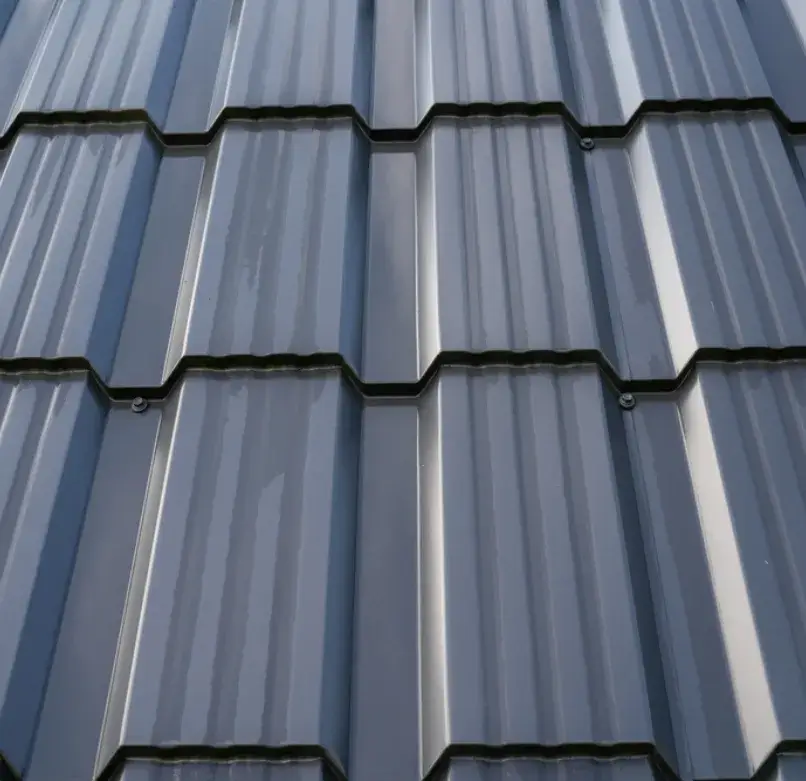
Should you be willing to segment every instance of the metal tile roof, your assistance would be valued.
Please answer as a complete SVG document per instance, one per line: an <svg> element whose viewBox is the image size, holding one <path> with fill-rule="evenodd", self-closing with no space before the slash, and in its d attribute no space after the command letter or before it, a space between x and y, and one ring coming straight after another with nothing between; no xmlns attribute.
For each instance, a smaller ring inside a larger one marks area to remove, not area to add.
<svg viewBox="0 0 806 781"><path fill-rule="evenodd" d="M684 778L737 778L751 775L781 741L799 740L806 713L803 556L806 498L798 476L806 467L806 369L800 365L705 366L677 395L647 393L626 413L596 368L445 369L420 398L365 401L334 372L190 373L170 395L141 414L101 401L83 377L20 376L3 380L2 578L3 582L3 756L31 779L91 777L117 758L180 747L191 750L262 746L324 756L334 772L370 779L389 762L416 775L428 771L450 747L575 746L650 747Z"/></svg>
<svg viewBox="0 0 806 781"><path fill-rule="evenodd" d="M774 100L791 122L806 122L806 102L791 72L806 65L806 15L799 0L530 0L423 0L414 4L387 0L152 0L111 3L107 0L9 0L0 11L0 69L8 75L0 89L0 116L6 129L21 115L43 112L146 111L156 125L169 133L204 133L223 111L275 107L348 107L377 129L415 127L437 105L512 104L565 108L582 125L619 126L630 120L646 101Z"/></svg>
<svg viewBox="0 0 806 781"><path fill-rule="evenodd" d="M127 762L116 777L114 781L232 781L236 779L246 781L325 781L331 777L318 761L287 763L274 762L240 761L221 763L199 762L175 763L160 763L141 760L132 760Z"/></svg>
<svg viewBox="0 0 806 781"><path fill-rule="evenodd" d="M806 106L798 74L806 68L806 6L794 0L231 0L10 0L0 6L0 778L18 781L406 781L795 781L806 774L806 488L806 145Z"/></svg>
<svg viewBox="0 0 806 781"><path fill-rule="evenodd" d="M106 0L20 0L5 4L5 30L0 46L0 69L9 74L0 91L0 113L8 129L20 114L57 111L131 110L146 111L154 123L170 132L204 132L224 109L267 106L352 106L363 115L368 108L372 30L369 0L304 0L292 3L276 0L139 0L114 4Z"/></svg>
<svg viewBox="0 0 806 781"><path fill-rule="evenodd" d="M445 777L451 781L503 781L507 779L513 781L558 781L563 778L572 781L609 781L613 779L624 779L624 781L653 781L657 775L645 759L638 758L601 762L597 762L582 758L557 761L514 759L495 762L463 759L454 762Z"/></svg>
<svg viewBox="0 0 806 781"><path fill-rule="evenodd" d="M142 126L23 130L14 139L0 170L0 249L5 259L0 282L0 354L4 359L83 358L111 386L161 386L183 360L212 356L340 356L366 383L417 382L441 354L538 351L595 353L623 379L674 379L700 349L777 348L806 343L806 317L798 301L806 295L806 212L800 139L783 134L766 113L649 118L624 141L601 141L590 151L581 150L559 119L436 121L417 144L371 144L346 121L229 123L210 147L163 149Z"/></svg>

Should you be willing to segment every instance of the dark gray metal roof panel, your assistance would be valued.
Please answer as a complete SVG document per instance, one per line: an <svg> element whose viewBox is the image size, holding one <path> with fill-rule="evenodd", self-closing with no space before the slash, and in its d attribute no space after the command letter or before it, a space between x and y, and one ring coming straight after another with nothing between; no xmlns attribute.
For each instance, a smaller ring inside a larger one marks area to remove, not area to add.
<svg viewBox="0 0 806 781"><path fill-rule="evenodd" d="M32 382L5 380L0 383L0 628L0 766L3 758L13 767L24 767L30 752L75 557L103 429L104 410L82 377L63 377Z"/></svg>
<svg viewBox="0 0 806 781"><path fill-rule="evenodd" d="M792 781L803 776L806 738L806 362L781 362L806 351L806 97L806 5L789 0L0 0L0 367L0 424L0 779L19 781L582 781Z"/></svg>
<svg viewBox="0 0 806 781"><path fill-rule="evenodd" d="M792 153L793 147L769 116L747 114L734 117L645 122L623 153L615 145L585 157L614 337L625 376L661 376L665 370L657 340L652 338L659 328L664 346L668 346L675 373L680 371L698 347L786 346L805 343L806 319L798 302L806 292L806 206L803 189L803 170Z"/></svg>
<svg viewBox="0 0 806 781"><path fill-rule="evenodd" d="M775 781L795 781L806 776L806 757L793 755L784 755L779 759L775 768L771 776Z"/></svg>
<svg viewBox="0 0 806 781"><path fill-rule="evenodd" d="M47 691L40 714L34 749L29 764L20 766L27 778L45 781L56 778L94 779L106 709L118 659L120 632L143 511L143 499L147 492L156 453L157 435L161 416L155 409L138 415L116 406L108 414L72 577L64 606L60 634L51 665Z"/></svg>
<svg viewBox="0 0 806 781"><path fill-rule="evenodd" d="M677 377L699 348L774 348L806 344L806 220L801 143L783 135L767 113L647 119L624 141L600 141L592 151L581 151L559 119L437 121L418 144L371 144L347 121L231 123L209 149L161 149L142 127L22 131L0 168L0 351L2 358L84 358L115 387L159 386L184 357L339 354L367 382L416 382L442 352L598 351L627 380Z"/></svg>
<svg viewBox="0 0 806 781"><path fill-rule="evenodd" d="M644 101L765 97L772 94L737 1L733 0L577 0L526 2L511 0L490 3L480 0L424 0L418 7L418 114L423 117L434 103L563 103L584 125L622 125L630 119Z"/></svg>
<svg viewBox="0 0 806 781"><path fill-rule="evenodd" d="M596 369L568 373L446 372L423 401L419 420L420 478L421 665L423 756L426 769L452 744L497 745L538 743L544 745L640 743L655 744L668 756L671 741L664 701L653 699L644 656L657 653L652 626L642 621L635 606L648 584L635 580L624 531L637 523L634 507L617 486L606 404Z"/></svg>
<svg viewBox="0 0 806 781"><path fill-rule="evenodd" d="M120 745L273 745L321 746L340 764L346 764L349 699L357 456L350 453L358 444L357 405L336 379L262 381L192 379L187 380L161 424L144 510L104 730L102 757L109 759Z"/></svg>
<svg viewBox="0 0 806 781"><path fill-rule="evenodd" d="M597 761L581 758L552 761L529 759L509 759L501 761L487 761L476 759L459 759L451 761L448 772L444 774L445 781L651 781L662 777L646 758L621 759L604 761Z"/></svg>
<svg viewBox="0 0 806 781"><path fill-rule="evenodd" d="M773 746L784 740L801 739L806 710L806 635L804 631L804 575L799 563L806 554L806 537L801 520L806 510L806 496L800 476L806 466L806 370L799 365L786 368L759 367L727 370L716 366L702 369L675 405L660 399L642 399L630 418L632 464L642 516L656 611L668 675L676 682L675 715L680 733L685 732L688 757L694 777L744 777L759 767Z"/></svg>
<svg viewBox="0 0 806 781"><path fill-rule="evenodd" d="M776 99L792 121L806 121L806 110L795 75L806 59L803 12L797 0L568 0L497 0L425 0L413 4L390 0L298 0L137 0L113 5L104 0L8 0L0 17L0 69L5 75L0 93L0 114L7 129L21 113L140 110L167 132L205 132L224 109L350 107L376 128L415 128L435 104L460 106L503 103L562 106L585 125L623 126L645 102Z"/></svg>
<svg viewBox="0 0 806 781"><path fill-rule="evenodd" d="M802 122L806 116L806 103L798 74L806 65L806 6L799 0L739 0L738 6L743 14L759 58L776 100L783 112L793 120Z"/></svg>
<svg viewBox="0 0 806 781"><path fill-rule="evenodd" d="M0 246L2 269L0 284L0 338L5 356L86 356L101 374L108 373L117 347L116 342L137 265L141 239L148 215L159 164L159 151L144 133L110 132L102 136L38 133L20 135L6 157L0 181Z"/></svg>
<svg viewBox="0 0 806 781"><path fill-rule="evenodd" d="M135 416L128 408L112 408L68 599L28 778L51 779L56 771L92 779L125 747L224 746L314 747L327 752L337 766L346 762L349 729L359 417L358 397L348 393L337 375L275 375L270 379L188 377L168 403Z"/></svg>
<svg viewBox="0 0 806 781"><path fill-rule="evenodd" d="M175 762L156 762L144 760L128 760L117 775L113 776L113 781L328 781L332 778L319 761L272 762L263 761Z"/></svg>
<svg viewBox="0 0 806 781"><path fill-rule="evenodd" d="M0 733L0 753L30 781L96 777L111 761L181 750L200 759L233 746L322 758L357 781L372 781L382 767L393 780L425 776L446 752L550 750L560 754L655 752L683 778L749 778L782 741L806 740L806 643L801 562L806 553L801 527L806 501L799 476L806 467L806 369L799 365L702 368L679 395L645 396L627 413L594 368L444 370L419 399L364 401L335 374L316 372L189 374L166 401L137 416L126 406L101 406L82 379L3 379L1 447L22 453L5 460L17 477L3 487L5 514L1 606L8 647L0 712L10 725Z"/></svg>
<svg viewBox="0 0 806 781"><path fill-rule="evenodd" d="M418 410L410 401L366 403L362 420L362 439L359 478L359 507L356 561L356 577L353 660L354 670L351 709L350 780L374 781L381 772L388 781L404 781L421 777L420 735L419 617L420 611L419 587L418 472L417 466Z"/></svg>
<svg viewBox="0 0 806 781"><path fill-rule="evenodd" d="M182 356L338 352L359 369L368 159L364 143L348 122L337 122L324 129L304 124L262 133L258 126L229 127L211 150L160 152L142 127L104 132L22 132L7 156L0 181L0 341L4 357L86 357L100 375L120 385L159 385Z"/></svg>
<svg viewBox="0 0 806 781"><path fill-rule="evenodd" d="M4 5L14 7L0 43L0 69L6 76L0 89L0 109L7 128L23 112L144 110L157 125L171 132L205 132L225 107L352 105L360 114L368 113L371 78L372 13L370 0L331 0L324 4L315 0L289 3L278 0L140 0L111 4L106 0L12 0Z"/></svg>

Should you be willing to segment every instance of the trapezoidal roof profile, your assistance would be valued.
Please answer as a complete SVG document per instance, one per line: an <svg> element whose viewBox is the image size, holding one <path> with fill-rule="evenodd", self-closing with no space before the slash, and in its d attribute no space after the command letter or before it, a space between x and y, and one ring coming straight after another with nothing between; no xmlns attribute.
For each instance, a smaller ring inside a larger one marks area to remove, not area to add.
<svg viewBox="0 0 806 781"><path fill-rule="evenodd" d="M9 781L792 781L806 777L806 297L806 6L794 0L8 0L0 11L0 777Z"/></svg>

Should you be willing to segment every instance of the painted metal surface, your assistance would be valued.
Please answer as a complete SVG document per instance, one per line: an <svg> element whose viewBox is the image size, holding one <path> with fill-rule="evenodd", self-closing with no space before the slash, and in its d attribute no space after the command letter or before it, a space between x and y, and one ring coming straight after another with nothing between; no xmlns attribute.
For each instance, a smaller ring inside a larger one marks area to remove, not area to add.
<svg viewBox="0 0 806 781"><path fill-rule="evenodd" d="M43 112L142 111L168 133L205 133L223 112L262 109L351 109L377 129L416 127L437 105L517 104L570 112L581 125L622 126L646 103L722 100L765 100L777 103L792 122L806 122L806 106L794 75L806 62L805 20L799 0L503 0L422 0L405 4L392 0L143 0L115 3L104 0L8 0L0 11L0 69L5 75L0 91L0 116L6 129L20 116Z"/></svg>
<svg viewBox="0 0 806 781"><path fill-rule="evenodd" d="M367 383L417 383L442 353L594 353L624 379L673 379L701 349L779 348L806 343L806 207L801 140L782 133L767 113L647 119L625 140L599 141L591 151L582 151L559 119L437 121L417 144L372 144L348 121L232 123L208 149L164 149L141 127L22 131L2 162L0 182L0 357L6 359L83 358L112 387L162 386L183 361L238 357L339 356Z"/></svg>
<svg viewBox="0 0 806 781"><path fill-rule="evenodd" d="M2 755L27 779L92 778L128 759L228 756L320 759L335 775L370 780L384 767L395 778L423 777L449 754L547 750L599 756L597 747L655 758L683 778L749 778L783 742L800 740L806 712L803 557L806 497L799 477L806 465L806 371L801 365L704 366L677 395L638 395L634 410L624 411L596 368L446 369L420 398L365 401L334 372L192 373L168 399L137 415L126 406L98 402L81 378L45 382L40 376L3 380L3 443L10 448L14 430L27 430L17 447L30 456L3 463L30 465L4 488L4 507L20 501L28 513L4 515L2 613L5 617L4 704L15 728L2 730ZM46 535L80 535L80 543L32 549ZM31 548L32 565L7 530L18 516L17 537ZM19 717L33 693L39 700L28 722ZM69 504L56 502L70 468ZM34 457L56 435L63 444ZM72 461L63 452L85 450Z"/></svg>
<svg viewBox="0 0 806 781"><path fill-rule="evenodd" d="M0 45L0 67L5 75L0 92L0 114L7 129L19 114L30 113L137 110L146 113L155 124L171 132L204 132L227 107L350 105L363 114L367 110L371 72L369 63L372 36L370 0L308 0L291 3L274 0L151 0L111 3L107 0L10 0L4 3L6 22Z"/></svg>
<svg viewBox="0 0 806 781"><path fill-rule="evenodd" d="M0 0L0 778L18 781L664 781L799 780L806 754L806 489L806 144L802 72L806 64L806 10L795 0L276 0Z"/></svg>
<svg viewBox="0 0 806 781"><path fill-rule="evenodd" d="M324 781L330 777L320 763L315 761L301 762L232 761L228 762L187 762L162 763L139 760L133 760L126 763L116 777L116 781Z"/></svg>
<svg viewBox="0 0 806 781"><path fill-rule="evenodd" d="M623 779L631 781L651 781L659 776L645 759L636 758L607 761L593 761L586 759L570 759L555 761L520 759L513 759L500 761L458 760L452 762L446 777L452 781L533 781L551 781L562 779L573 781L588 779L607 781L611 779Z"/></svg>

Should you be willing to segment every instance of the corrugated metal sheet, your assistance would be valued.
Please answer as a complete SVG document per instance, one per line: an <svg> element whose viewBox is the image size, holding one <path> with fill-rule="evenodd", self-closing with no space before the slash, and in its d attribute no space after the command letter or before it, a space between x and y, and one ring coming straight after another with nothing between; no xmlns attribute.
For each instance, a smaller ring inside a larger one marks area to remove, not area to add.
<svg viewBox="0 0 806 781"><path fill-rule="evenodd" d="M0 180L0 311L0 340L6 357L87 357L100 375L123 385L158 385L184 355L207 355L333 352L359 358L363 265L362 228L366 220L366 149L347 122L327 128L295 126L284 129L228 128L212 150L163 152L142 127L102 132L23 132L10 150Z"/></svg>
<svg viewBox="0 0 806 781"><path fill-rule="evenodd" d="M806 488L806 145L806 105L798 76L806 67L806 11L799 0L130 0L0 0L0 631L0 777L26 781L558 781L712 781L802 778L806 753Z"/></svg>
<svg viewBox="0 0 806 781"><path fill-rule="evenodd" d="M330 777L318 761L288 763L247 761L234 762L194 762L162 763L134 760L126 763L119 774L115 776L115 781L324 781Z"/></svg>
<svg viewBox="0 0 806 781"><path fill-rule="evenodd" d="M445 777L451 781L556 781L561 779L571 781L608 781L618 779L626 781L652 781L659 776L645 759L636 758L602 762L596 762L586 759L571 759L559 761L548 761L517 759L495 762L472 760L458 760L451 763L450 769Z"/></svg>
<svg viewBox="0 0 806 781"><path fill-rule="evenodd" d="M760 99L775 101L793 122L806 122L806 103L790 74L806 65L806 18L799 0L512 0L427 0L403 4L392 0L196 0L132 0L123 4L100 0L9 0L0 13L0 68L6 76L0 91L0 114L7 129L21 113L142 109L165 131L203 133L225 109L351 107L377 129L415 127L435 105L515 104L566 108L584 125L622 125L646 102Z"/></svg>
<svg viewBox="0 0 806 781"><path fill-rule="evenodd" d="M0 648L0 751L9 763L18 767L24 764L37 719L63 609L67 586L70 580L102 431L103 413L84 380L66 379L35 382L3 381L0 385L0 565L0 624L3 638Z"/></svg>
<svg viewBox="0 0 806 781"><path fill-rule="evenodd" d="M596 351L625 379L674 378L701 348L783 347L806 343L806 317L799 302L806 294L806 214L800 141L782 135L768 114L648 119L626 141L602 141L591 151L581 150L559 120L438 121L417 145L370 144L346 122L232 124L209 149L162 149L142 127L23 131L15 140L2 167L0 190L0 346L3 358L87 358L100 376L115 386L160 386L184 357L340 355L368 382L416 382L442 352Z"/></svg>
<svg viewBox="0 0 806 781"><path fill-rule="evenodd" d="M401 778L424 775L451 748L544 746L578 752L599 745L660 758L684 778L748 778L783 741L800 740L806 712L806 608L803 579L806 447L806 369L758 365L741 368L704 367L678 396L641 396L633 412L623 412L595 368L445 370L420 399L365 402L334 373L189 374L168 400L140 414L97 402L83 380L4 379L2 446L22 451L2 461L18 477L3 484L3 588L5 720L0 751L27 779L90 778L127 757L159 759L173 752L259 751L261 746L326 761L333 772L363 781L392 766Z"/></svg>
<svg viewBox="0 0 806 781"><path fill-rule="evenodd" d="M9 128L20 113L35 112L113 110L144 110L156 124L172 132L204 132L226 107L353 105L361 114L367 111L371 77L372 20L370 0L307 0L291 3L275 0L139 0L111 4L108 0L11 0L5 4L5 30L0 46L0 70L7 74L0 89L0 114Z"/></svg>

